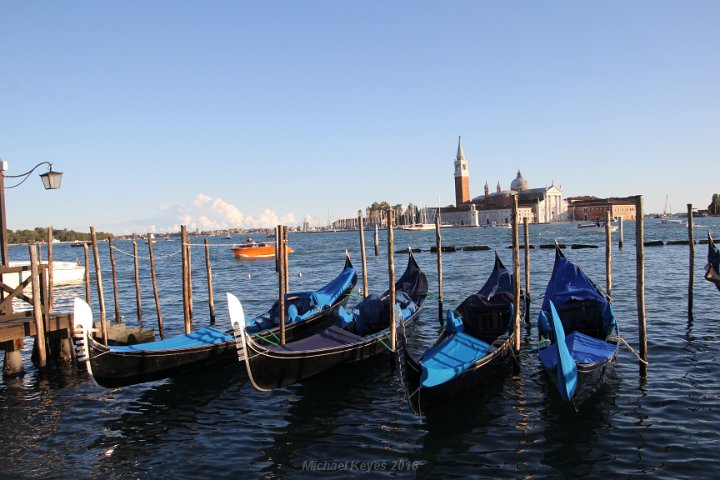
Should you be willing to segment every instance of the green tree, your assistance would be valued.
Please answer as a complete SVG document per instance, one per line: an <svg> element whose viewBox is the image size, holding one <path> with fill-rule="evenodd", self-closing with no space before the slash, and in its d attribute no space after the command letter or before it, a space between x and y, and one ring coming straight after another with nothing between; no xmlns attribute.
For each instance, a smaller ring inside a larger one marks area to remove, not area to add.
<svg viewBox="0 0 720 480"><path fill-rule="evenodd" d="M720 211L720 195L716 194L713 194L711 203L708 205L708 209L709 213L713 215L717 215Z"/></svg>

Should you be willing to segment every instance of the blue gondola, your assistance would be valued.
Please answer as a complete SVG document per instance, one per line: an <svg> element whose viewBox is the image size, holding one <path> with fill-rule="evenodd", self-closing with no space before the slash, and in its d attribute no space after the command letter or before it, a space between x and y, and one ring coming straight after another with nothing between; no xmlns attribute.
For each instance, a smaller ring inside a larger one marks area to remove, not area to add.
<svg viewBox="0 0 720 480"><path fill-rule="evenodd" d="M153 342L126 346L106 346L96 341L91 334L93 330L92 312L86 302L75 298L76 347L79 360L84 362L93 381L100 387L113 388L162 379L188 371L236 361L237 355L235 339L231 332L226 332L210 327L201 328L188 334ZM285 334L288 339L304 338L334 321L335 313L347 300L357 282L357 274L347 256L345 266L336 278L320 289L314 291L287 293L285 305L287 324ZM247 326L249 334L255 338L273 341L279 332L279 302L276 302L267 312L251 320Z"/></svg>
<svg viewBox="0 0 720 480"><path fill-rule="evenodd" d="M514 278L502 263L496 253L493 271L480 291L468 297L454 310L449 310L443 331L433 345L425 351L419 360L415 360L408 351L404 331L399 332L401 371L410 409L419 416L433 408L445 403L457 393L481 383L504 369L514 357L513 347L514 335ZM525 299L522 293L520 304L520 319L524 318Z"/></svg>
<svg viewBox="0 0 720 480"><path fill-rule="evenodd" d="M238 341L238 348L243 348L243 357L252 386L261 391L267 391L299 382L333 368L354 363L377 356L389 350L390 326L390 306L389 295L386 291L383 295L369 295L348 312L343 308L338 309L338 325L331 326L309 337L281 345L271 345L250 336L244 326L244 317L240 301L228 294L231 321ZM407 326L414 324L422 310L428 289L427 279L410 252L406 271L396 283L395 319Z"/></svg>
<svg viewBox="0 0 720 480"><path fill-rule="evenodd" d="M565 258L560 248L556 248L556 255L552 275L546 290L538 321L539 340L550 340L550 344L540 350L539 357L544 370L558 390L561 400L572 404L577 409L603 384L614 367L620 341L616 319L608 295L590 280L581 269Z"/></svg>
<svg viewBox="0 0 720 480"><path fill-rule="evenodd" d="M706 270L705 279L715 284L719 291L720 289L720 252L715 245L710 233L708 233L708 263L706 266Z"/></svg>

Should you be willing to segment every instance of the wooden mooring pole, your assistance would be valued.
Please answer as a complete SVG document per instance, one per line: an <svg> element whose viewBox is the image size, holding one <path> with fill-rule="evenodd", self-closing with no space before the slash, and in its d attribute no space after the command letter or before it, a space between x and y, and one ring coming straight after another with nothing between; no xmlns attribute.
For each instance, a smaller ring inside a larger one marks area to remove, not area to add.
<svg viewBox="0 0 720 480"><path fill-rule="evenodd" d="M88 247L87 243L83 243L84 256L85 278L85 283L86 303L90 304L91 298L90 277L89 254Z"/></svg>
<svg viewBox="0 0 720 480"><path fill-rule="evenodd" d="M379 234L378 225L379 224L375 223L374 236L374 245L375 257L379 256Z"/></svg>
<svg viewBox="0 0 720 480"><path fill-rule="evenodd" d="M520 327L521 323L520 312L520 269L519 246L518 205L518 195L513 195L512 218L513 255L514 299L515 304L514 313L514 345L515 351L519 353L521 345Z"/></svg>
<svg viewBox="0 0 720 480"><path fill-rule="evenodd" d="M54 309L54 286L53 251L53 229L51 225L47 232L48 265L48 300L48 314L52 313Z"/></svg>
<svg viewBox="0 0 720 480"><path fill-rule="evenodd" d="M618 248L621 249L623 248L624 240L624 233L623 218L624 217L620 216L618 221L619 225L619 231Z"/></svg>
<svg viewBox="0 0 720 480"><path fill-rule="evenodd" d="M288 249L289 239L289 227L283 225L283 255L285 278L285 292L287 293L290 291L289 286L289 253Z"/></svg>
<svg viewBox="0 0 720 480"><path fill-rule="evenodd" d="M612 284L612 241L611 222L612 218L610 209L605 214L605 229L606 243L605 247L606 261L606 291L609 297L611 296Z"/></svg>
<svg viewBox="0 0 720 480"><path fill-rule="evenodd" d="M29 246L29 251L31 267L31 282L33 306L33 314L36 330L36 334L35 345L39 367L44 368L47 363L47 345L45 337L45 327L43 311L41 299L39 282L43 280L39 277L43 268L39 268L37 244L33 244Z"/></svg>
<svg viewBox="0 0 720 480"><path fill-rule="evenodd" d="M639 356L645 362L640 362L640 373L642 377L646 377L647 371L648 352L647 349L646 324L645 295L645 285L644 268L645 264L644 249L644 224L643 201L642 195L635 196L636 210L636 287L638 326Z"/></svg>
<svg viewBox="0 0 720 480"><path fill-rule="evenodd" d="M98 295L98 300L100 309L101 327L103 342L106 346L108 343L108 338L106 314L102 281L102 276L97 239L95 228L91 226L90 228L91 232L91 239L92 243L97 285Z"/></svg>
<svg viewBox="0 0 720 480"><path fill-rule="evenodd" d="M443 325L443 283L442 260L442 242L440 228L440 216L439 209L435 219L436 244L437 250L437 260L438 282L438 319L441 326Z"/></svg>
<svg viewBox="0 0 720 480"><path fill-rule="evenodd" d="M285 254L284 250L285 242L283 241L284 231L283 225L278 225L276 233L278 241L279 276L278 280L279 292L279 309L281 333L280 342L281 346L285 344L285 297L286 292L285 287L286 285L284 275L285 277L285 266L284 264Z"/></svg>
<svg viewBox="0 0 720 480"><path fill-rule="evenodd" d="M368 292L367 266L365 246L364 225L362 210L358 210L358 220L360 239L360 247L362 267L363 294L363 298L367 296Z"/></svg>
<svg viewBox="0 0 720 480"><path fill-rule="evenodd" d="M525 294L526 298L530 299L530 249L529 226L529 221L528 217L523 217L524 235L524 251L525 259L524 257L525 269ZM529 313L529 309L526 308L526 317Z"/></svg>
<svg viewBox="0 0 720 480"><path fill-rule="evenodd" d="M114 254L113 240L110 237L108 240L109 252L112 274L113 289L115 312L115 319L117 323L122 323L122 318L120 313L118 293L117 273L117 269Z"/></svg>
<svg viewBox="0 0 720 480"><path fill-rule="evenodd" d="M393 212L392 208L391 210L388 210L387 224L388 232L388 260L389 282L389 295L390 317L390 324L389 328L390 332L390 347L392 352L396 352L396 345L397 341L395 323L395 300L396 296L395 279L394 252Z"/></svg>
<svg viewBox="0 0 720 480"><path fill-rule="evenodd" d="M133 248L134 270L135 287L136 295L136 306L138 322L142 317L141 290L140 287L139 271L138 254L138 249L137 242L133 240Z"/></svg>
<svg viewBox="0 0 720 480"><path fill-rule="evenodd" d="M181 225L181 246L182 268L182 287L183 309L184 317L185 333L187 334L191 333L190 300L189 285L188 280L189 276L188 273L189 267L188 251L187 247L188 239L186 225Z"/></svg>
<svg viewBox="0 0 720 480"><path fill-rule="evenodd" d="M163 320L159 298L159 294L157 281L157 277L155 267L153 245L152 241L148 241L149 256L150 260L151 275L154 297L157 314L158 330L161 339L164 339L164 335ZM139 283L135 284L139 286Z"/></svg>
<svg viewBox="0 0 720 480"><path fill-rule="evenodd" d="M208 298L210 318L210 324L214 326L216 322L214 310L214 298L212 282L212 272L210 260L210 255L209 242L207 236L204 241L205 253L206 268L208 291Z"/></svg>
<svg viewBox="0 0 720 480"><path fill-rule="evenodd" d="M694 236L694 224L692 204L687 204L688 230L689 252L689 273L688 296L688 314L690 318L693 313L693 302L694 272L694 257L695 253Z"/></svg>

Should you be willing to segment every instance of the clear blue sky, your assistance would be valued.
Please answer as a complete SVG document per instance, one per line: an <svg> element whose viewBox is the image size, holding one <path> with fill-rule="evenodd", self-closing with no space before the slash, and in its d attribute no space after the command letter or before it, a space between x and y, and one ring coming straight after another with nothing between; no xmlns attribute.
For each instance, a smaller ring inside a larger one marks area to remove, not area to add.
<svg viewBox="0 0 720 480"><path fill-rule="evenodd" d="M353 216L374 201L434 205L454 202L453 162L458 134L469 162L471 195L480 195L485 181L508 188L519 167L532 188L556 182L568 196L590 194L601 196L644 194L647 211L663 211L667 194L673 211L683 211L687 202L703 208L720 189L716 174L720 149L720 1L392 1L26 1L0 0L0 157L9 162L9 175L21 173L46 160L65 173L61 191L44 191L37 177L5 193L9 229L51 225L85 231L91 226L115 233L173 230L183 222L192 229L299 223L308 215L316 225L341 216Z"/></svg>

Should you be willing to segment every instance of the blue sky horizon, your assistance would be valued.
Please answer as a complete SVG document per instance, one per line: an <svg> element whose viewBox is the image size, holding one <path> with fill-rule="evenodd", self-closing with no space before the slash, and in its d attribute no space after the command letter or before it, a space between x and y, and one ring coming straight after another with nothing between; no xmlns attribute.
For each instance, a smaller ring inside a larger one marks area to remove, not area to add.
<svg viewBox="0 0 720 480"><path fill-rule="evenodd" d="M433 206L454 203L453 163L459 135L469 163L471 196L480 196L485 182L507 188L519 168L531 186L562 185L565 195L644 196L646 212L663 212L667 196L672 212L684 212L687 202L704 209L720 188L708 172L720 153L720 38L720 3L712 1L504 2L454 1L450 2L214 1L0 1L0 157L9 163L8 175L17 175L46 160L64 173L62 190L45 192L36 178L5 192L8 229L49 226L85 231L91 226L116 234L177 231L182 223L192 230L300 224L307 218L316 226L340 217L351 217L375 201Z"/></svg>

